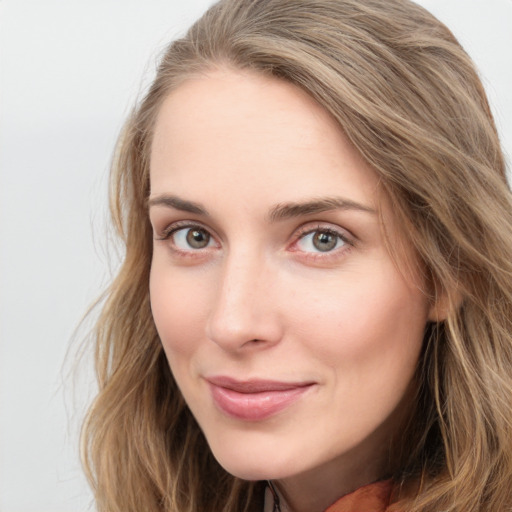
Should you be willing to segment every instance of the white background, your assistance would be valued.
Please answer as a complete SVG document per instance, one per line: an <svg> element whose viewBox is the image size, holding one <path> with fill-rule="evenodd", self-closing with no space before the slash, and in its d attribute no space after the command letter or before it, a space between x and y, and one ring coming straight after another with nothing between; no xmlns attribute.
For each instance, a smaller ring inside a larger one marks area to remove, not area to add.
<svg viewBox="0 0 512 512"><path fill-rule="evenodd" d="M79 380L65 377L73 364L72 355L64 366L64 359L81 316L109 278L109 258L106 253L106 180L112 148L127 112L153 74L158 55L167 41L179 35L210 4L210 0L0 0L0 443L0 512L79 512L94 508L81 471L76 448L80 416L91 392L90 373L83 371ZM509 161L512 149L512 0L424 0L420 2L448 24L477 63L489 95ZM84 328L74 340L84 336Z"/></svg>

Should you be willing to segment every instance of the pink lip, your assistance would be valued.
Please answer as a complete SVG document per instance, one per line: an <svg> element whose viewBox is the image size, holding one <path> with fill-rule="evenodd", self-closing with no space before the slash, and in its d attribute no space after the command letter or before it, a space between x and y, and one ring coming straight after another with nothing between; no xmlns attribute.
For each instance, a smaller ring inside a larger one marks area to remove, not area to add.
<svg viewBox="0 0 512 512"><path fill-rule="evenodd" d="M257 380L239 381L228 377L220 376L207 378L212 394L213 399L218 408L226 414L237 419L252 421L260 421L278 413L295 402L315 384L311 382L303 382L295 383L265 380Z"/></svg>

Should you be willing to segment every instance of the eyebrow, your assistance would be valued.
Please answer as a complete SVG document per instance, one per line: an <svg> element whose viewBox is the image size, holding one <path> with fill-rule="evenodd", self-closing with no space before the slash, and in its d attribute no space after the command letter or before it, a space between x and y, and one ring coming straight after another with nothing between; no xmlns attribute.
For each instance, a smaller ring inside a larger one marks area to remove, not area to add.
<svg viewBox="0 0 512 512"><path fill-rule="evenodd" d="M278 204L270 210L269 217L270 221L274 222L291 218L309 215L334 210L354 210L372 214L376 214L376 210L370 207L345 198L337 197L326 197L303 202L295 202Z"/></svg>
<svg viewBox="0 0 512 512"><path fill-rule="evenodd" d="M176 209L178 210L205 216L209 216L208 212L201 204L191 201L180 198L172 195L162 194L148 200L148 208L155 206L163 206Z"/></svg>
<svg viewBox="0 0 512 512"><path fill-rule="evenodd" d="M372 214L376 214L376 210L370 207L348 199L339 197L325 197L302 202L291 202L278 204L271 208L268 215L268 219L272 223L292 218L310 215L323 212L335 210L354 210ZM148 207L161 206L199 215L210 216L206 208L199 203L183 199L173 195L162 194L148 200Z"/></svg>

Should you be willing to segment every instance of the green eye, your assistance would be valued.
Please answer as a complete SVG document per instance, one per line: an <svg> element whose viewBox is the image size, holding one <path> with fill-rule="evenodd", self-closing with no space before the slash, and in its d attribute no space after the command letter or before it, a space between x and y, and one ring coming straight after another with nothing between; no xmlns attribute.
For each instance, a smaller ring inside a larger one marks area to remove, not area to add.
<svg viewBox="0 0 512 512"><path fill-rule="evenodd" d="M315 248L322 252L326 252L331 250L335 248L338 242L339 237L336 235L328 232L324 232L320 231L313 234L312 243Z"/></svg>
<svg viewBox="0 0 512 512"><path fill-rule="evenodd" d="M197 229L190 229L187 233L186 239L188 244L192 247L196 249L205 248L208 244L210 239L210 235L206 231Z"/></svg>
<svg viewBox="0 0 512 512"><path fill-rule="evenodd" d="M322 229L317 229L317 230L307 233L300 238L297 244L300 249L305 252L329 252L346 244L346 242L341 235L332 230Z"/></svg>
<svg viewBox="0 0 512 512"><path fill-rule="evenodd" d="M211 244L211 235L204 229L197 227L177 229L172 236L173 241L177 248L184 250L196 249L195 250L206 248Z"/></svg>

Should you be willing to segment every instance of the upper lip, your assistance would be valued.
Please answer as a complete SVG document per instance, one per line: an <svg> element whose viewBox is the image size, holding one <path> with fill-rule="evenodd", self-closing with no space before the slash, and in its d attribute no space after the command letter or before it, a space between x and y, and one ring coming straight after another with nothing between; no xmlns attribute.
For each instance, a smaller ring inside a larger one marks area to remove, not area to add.
<svg viewBox="0 0 512 512"><path fill-rule="evenodd" d="M312 385L315 382L309 381L292 382L261 379L238 380L227 376L212 376L205 379L212 385L232 390L241 393L255 393L271 391L283 391Z"/></svg>

